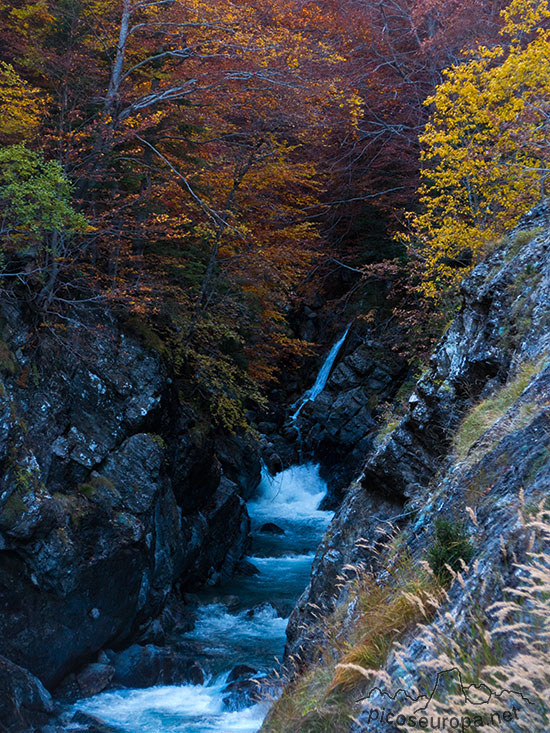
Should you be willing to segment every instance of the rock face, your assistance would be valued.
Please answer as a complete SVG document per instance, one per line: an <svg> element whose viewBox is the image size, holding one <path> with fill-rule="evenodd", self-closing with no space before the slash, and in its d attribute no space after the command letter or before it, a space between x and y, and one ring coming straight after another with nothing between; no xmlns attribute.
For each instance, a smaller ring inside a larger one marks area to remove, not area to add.
<svg viewBox="0 0 550 733"><path fill-rule="evenodd" d="M362 333L360 327L354 327L350 332L324 389L314 400L305 404L296 421L287 423L285 430L286 437L292 440L303 455L311 455L321 463L323 476L327 481L332 505L337 505L341 496L340 491L349 484L364 460L365 455L372 449L375 436L379 428L379 413L381 405L391 402L407 375L407 371L402 361L385 350L367 333ZM275 440L275 448L285 455L287 450Z"/></svg>
<svg viewBox="0 0 550 733"><path fill-rule="evenodd" d="M466 524L474 549L473 563L462 584L455 581L438 617L425 632L404 634L399 655L390 653L382 674L373 678L371 688L388 681L385 672L407 690L421 683L419 664L431 660L434 653L425 639L430 635L468 634L473 613L503 599L503 588L518 585L518 571L514 563L526 559L530 540L517 513L546 500L550 483L550 454L548 447L550 422L550 231L547 220L534 210L528 219L530 228L542 224L545 230L525 235L519 228L471 274L462 286L463 308L445 334L410 399L408 413L369 456L328 529L314 561L311 582L292 613L288 629L287 660L294 654L307 662L318 661L311 642L327 642L317 618L338 609L349 628L360 616L350 599L345 579L351 575L350 566L369 567L382 579L380 542L388 539L390 526L399 530L399 552L408 552L415 563L422 562L434 540L434 521L441 517ZM396 728L369 719L368 704L353 730L392 731ZM477 413L468 411L483 402Z"/></svg>
<svg viewBox="0 0 550 733"><path fill-rule="evenodd" d="M4 657L0 657L0 723L2 730L10 733L26 730L32 730L37 726L47 723L49 717L54 711L54 705L50 695L38 679L22 668L12 663Z"/></svg>
<svg viewBox="0 0 550 733"><path fill-rule="evenodd" d="M89 311L68 338L45 332L37 347L33 344L22 311L4 303L0 317L0 653L38 677L50 690L71 672L92 660L102 647L127 645L160 611L174 583L182 590L229 577L245 552L248 540L249 520L240 491L249 491L260 468L256 452L249 446L239 447L248 464L235 479L240 485L225 477L212 432L186 404L181 406L168 369L157 353L123 328L107 313L95 320Z"/></svg>

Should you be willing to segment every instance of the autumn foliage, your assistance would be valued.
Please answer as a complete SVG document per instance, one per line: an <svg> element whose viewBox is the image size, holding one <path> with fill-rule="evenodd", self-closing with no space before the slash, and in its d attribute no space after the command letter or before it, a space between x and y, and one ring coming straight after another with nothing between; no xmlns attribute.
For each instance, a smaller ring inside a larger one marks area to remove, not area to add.
<svg viewBox="0 0 550 733"><path fill-rule="evenodd" d="M377 268L366 277L388 284L403 332L422 330L423 300L447 283L440 258L452 258L466 235L476 256L483 241L509 222L534 198L544 164L547 82L542 61L546 52L545 2L514 0L503 18L504 1L412 0L239 0L230 4L224 0L8 0L0 4L0 182L2 287L24 282L26 298L39 327L67 329L67 311L90 299L116 310L170 357L186 399L198 400L219 424L232 429L244 425L247 404L262 402L262 390L276 379L280 354L303 352L307 345L294 337L286 322L307 281L309 288L321 288L330 268L360 274L365 265ZM403 229L403 208L417 210L408 260L391 235ZM421 165L423 176L418 216L417 185ZM477 49L465 62L463 48ZM503 25L506 43L497 41Z"/></svg>
<svg viewBox="0 0 550 733"><path fill-rule="evenodd" d="M548 24L550 9L546 1L514 0L503 13L502 42L490 47L481 44L471 51L467 60L446 70L443 81L426 101L433 111L421 137L423 166L420 199L425 209L413 222L416 238L412 247L423 262L423 292L437 299L445 288L455 286L464 275L464 268L458 266L465 249L468 253L467 267L472 267L482 256L487 246L516 224L523 213L547 195L546 182L549 173L548 138L550 118L550 32Z"/></svg>

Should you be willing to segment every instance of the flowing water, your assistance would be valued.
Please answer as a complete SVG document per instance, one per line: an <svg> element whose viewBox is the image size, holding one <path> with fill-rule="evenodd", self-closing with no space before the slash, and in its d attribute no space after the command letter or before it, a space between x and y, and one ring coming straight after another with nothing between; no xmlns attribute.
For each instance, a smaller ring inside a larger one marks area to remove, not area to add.
<svg viewBox="0 0 550 733"><path fill-rule="evenodd" d="M306 391L298 401L291 406L296 410L290 418L295 423L301 411L307 402L312 401L324 390L332 369L334 363L346 339L352 324L350 323L341 337L332 347L322 366L312 387Z"/></svg>
<svg viewBox="0 0 550 733"><path fill-rule="evenodd" d="M327 491L316 464L295 465L271 479L265 471L255 499L247 504L252 524L252 553L248 559L261 572L251 577L237 577L224 585L202 591L196 627L183 638L198 642L208 658L209 678L203 686L159 686L145 689L110 691L77 703L76 708L92 715L124 732L133 733L192 733L246 731L259 731L267 710L267 704L259 704L239 712L229 712L223 701L225 685L230 672L237 664L248 664L258 670L258 676L269 673L283 654L288 613L307 584L315 550L332 515L317 508ZM284 535L260 533L259 529L267 522L273 522L285 531Z"/></svg>
<svg viewBox="0 0 550 733"><path fill-rule="evenodd" d="M252 525L252 549L249 559L260 572L250 577L236 577L224 585L202 591L199 595L201 602L195 627L182 638L197 642L208 660L208 678L204 685L160 686L144 689L129 689L107 692L77 703L74 708L88 713L124 733L193 733L245 731L251 733L259 730L267 711L267 703L261 703L239 712L230 712L224 701L224 689L231 671L237 664L247 664L257 669L257 676L261 677L276 668L284 650L286 625L290 611L308 582L315 551L333 513L317 509L326 493L326 484L320 476L318 465L310 463L291 467L273 478L264 470L255 500L247 503ZM321 368L314 384L293 407L295 411L290 419L295 422L303 406L322 392L349 331L349 325L344 334L332 347ZM261 533L260 529L264 523L275 523L285 534Z"/></svg>

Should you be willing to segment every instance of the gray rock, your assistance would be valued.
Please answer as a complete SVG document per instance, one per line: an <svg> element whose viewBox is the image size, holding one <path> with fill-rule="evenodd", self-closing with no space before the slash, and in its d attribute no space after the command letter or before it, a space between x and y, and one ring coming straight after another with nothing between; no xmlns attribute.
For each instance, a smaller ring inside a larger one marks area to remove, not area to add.
<svg viewBox="0 0 550 733"><path fill-rule="evenodd" d="M332 372L325 388L314 401L306 404L298 417L298 429L291 423L287 423L282 432L289 442L298 441L304 454L311 454L322 463L323 476L327 481L330 496L324 508L332 509L337 507L342 497L341 492L360 468L368 451L372 449L374 438L378 430L378 405L391 401L408 373L402 360L388 354L383 364L381 360L382 346L363 337L353 330L350 334Z"/></svg>
<svg viewBox="0 0 550 733"><path fill-rule="evenodd" d="M196 660L172 648L164 648L151 645L133 645L126 650L118 654L112 654L110 661L114 669L113 684L135 688L143 688L161 684L170 685L176 685L189 684L200 685L204 683L204 673Z"/></svg>
<svg viewBox="0 0 550 733"><path fill-rule="evenodd" d="M294 609L288 626L286 660L312 661L315 644L319 649L329 641L318 618L337 608L341 624L331 631L341 645L360 616L345 578L351 579L354 567L369 568L384 582L384 544L394 527L401 530L398 552L408 552L415 563L423 561L433 541L433 523L439 516L466 522L475 553L469 570L450 589L435 620L421 628L401 634L399 652L390 652L380 676L371 678L370 687L384 686L388 676L398 688L426 687L424 663L433 662L433 647L424 642L429 638L458 640L460 646L471 643L473 619L478 624L480 611L504 599L503 588L518 585L517 563L526 562L532 537L517 518L521 503L534 508L547 498L550 475L550 455L548 451L550 388L550 232L549 227L519 248L514 246L515 233L474 270L462 286L463 306L441 341L409 402L409 411L373 452L367 453L360 478L351 485L326 534L314 560L310 584ZM531 366L522 376L522 390L514 394L496 422L475 440L466 455L455 453L454 441L466 411L516 378L526 360ZM371 730L377 733L388 733L388 726L370 722L368 704L351 731ZM505 643L499 652L504 660L510 651ZM492 622L488 616L483 622L490 632ZM475 519L466 511L467 507L475 509ZM548 552L547 543L537 551Z"/></svg>
<svg viewBox="0 0 550 733"><path fill-rule="evenodd" d="M85 698L98 694L107 688L110 684L115 674L115 670L113 666L109 664L109 660L106 657L106 662L101 663L99 662L93 663L86 666L76 674L72 674L67 677L55 691L55 696L66 702L76 702L78 699Z"/></svg>
<svg viewBox="0 0 550 733"><path fill-rule="evenodd" d="M256 478L257 450L251 441L234 438L230 449L242 464L238 477L242 487L223 477L212 428L179 400L167 366L159 355L122 327L110 313L94 313L92 307L77 314L84 326L71 335L67 348L60 350L58 337L42 332L39 351L34 352L24 314L11 300L0 305L0 335L14 352L22 348L33 376L25 381L4 374L0 391L0 458L4 458L0 484L0 653L38 677L50 690L94 657L102 647L121 648L139 637L160 614L175 583L183 590L228 578L246 552L250 522L238 491L250 490Z"/></svg>
<svg viewBox="0 0 550 733"><path fill-rule="evenodd" d="M249 665L245 664L240 664L233 668L227 679L227 682L230 683L238 680L247 679L251 677L257 673L257 670Z"/></svg>
<svg viewBox="0 0 550 733"><path fill-rule="evenodd" d="M119 733L119 729L112 726L110 726L102 721L97 717L79 710L72 717L70 723L78 725L78 730L83 730L87 733Z"/></svg>
<svg viewBox="0 0 550 733"><path fill-rule="evenodd" d="M37 726L48 723L55 711L55 707L50 695L38 679L26 670L14 664L4 657L0 657L0 727L5 731L12 733L33 729Z"/></svg>

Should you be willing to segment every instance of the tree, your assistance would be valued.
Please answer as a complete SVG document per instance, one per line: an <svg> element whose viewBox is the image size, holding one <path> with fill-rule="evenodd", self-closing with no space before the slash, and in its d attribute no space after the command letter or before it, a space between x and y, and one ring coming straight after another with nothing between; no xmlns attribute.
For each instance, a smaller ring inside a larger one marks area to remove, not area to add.
<svg viewBox="0 0 550 733"><path fill-rule="evenodd" d="M550 31L543 26L550 13L547 1L514 0L503 13L505 23L502 33L509 42L491 48L480 46L470 53L471 59L445 71L445 80L425 103L433 107L430 120L421 138L424 164L420 196L426 211L412 220L417 241L412 247L424 264L424 293L435 298L449 285L455 285L483 254L487 244L515 225L523 213L546 194L545 182L548 175L548 134L550 119ZM465 247L471 252L466 268L459 267Z"/></svg>
<svg viewBox="0 0 550 733"><path fill-rule="evenodd" d="M89 219L95 230L81 240L77 280L86 272L89 287L161 333L181 374L222 422L239 424L246 395L258 400L257 386L274 378L277 349L303 349L303 344L290 338L285 318L300 279L312 263L320 244L318 226L307 219L323 188L322 151L330 126L331 109L348 108L348 90L336 71L345 60L334 41L333 23L335 3L253 0L235 5L218 0L156 2L133 0L42 0L39 14L34 4L18 0L0 6L10 62L21 76L49 95L48 114L43 117L42 141L46 158L57 158L66 177L75 183L72 205ZM74 259L62 257L65 284L69 284ZM67 299L53 296L49 306L61 312Z"/></svg>
<svg viewBox="0 0 550 733"><path fill-rule="evenodd" d="M23 139L29 139L35 136L41 124L41 117L44 113L45 103L40 97L40 90L33 87L18 75L11 64L0 61L0 141L7 143Z"/></svg>
<svg viewBox="0 0 550 733"><path fill-rule="evenodd" d="M73 237L87 231L89 226L84 216L73 209L72 202L72 188L60 165L54 161L45 161L42 156L27 149L24 143L0 149L0 210L1 220L0 239L2 262L7 268L6 276L14 276L11 259L15 255L23 256L32 264L25 275L32 273L32 278L41 285L35 299L43 310L48 310L62 265L73 257Z"/></svg>

